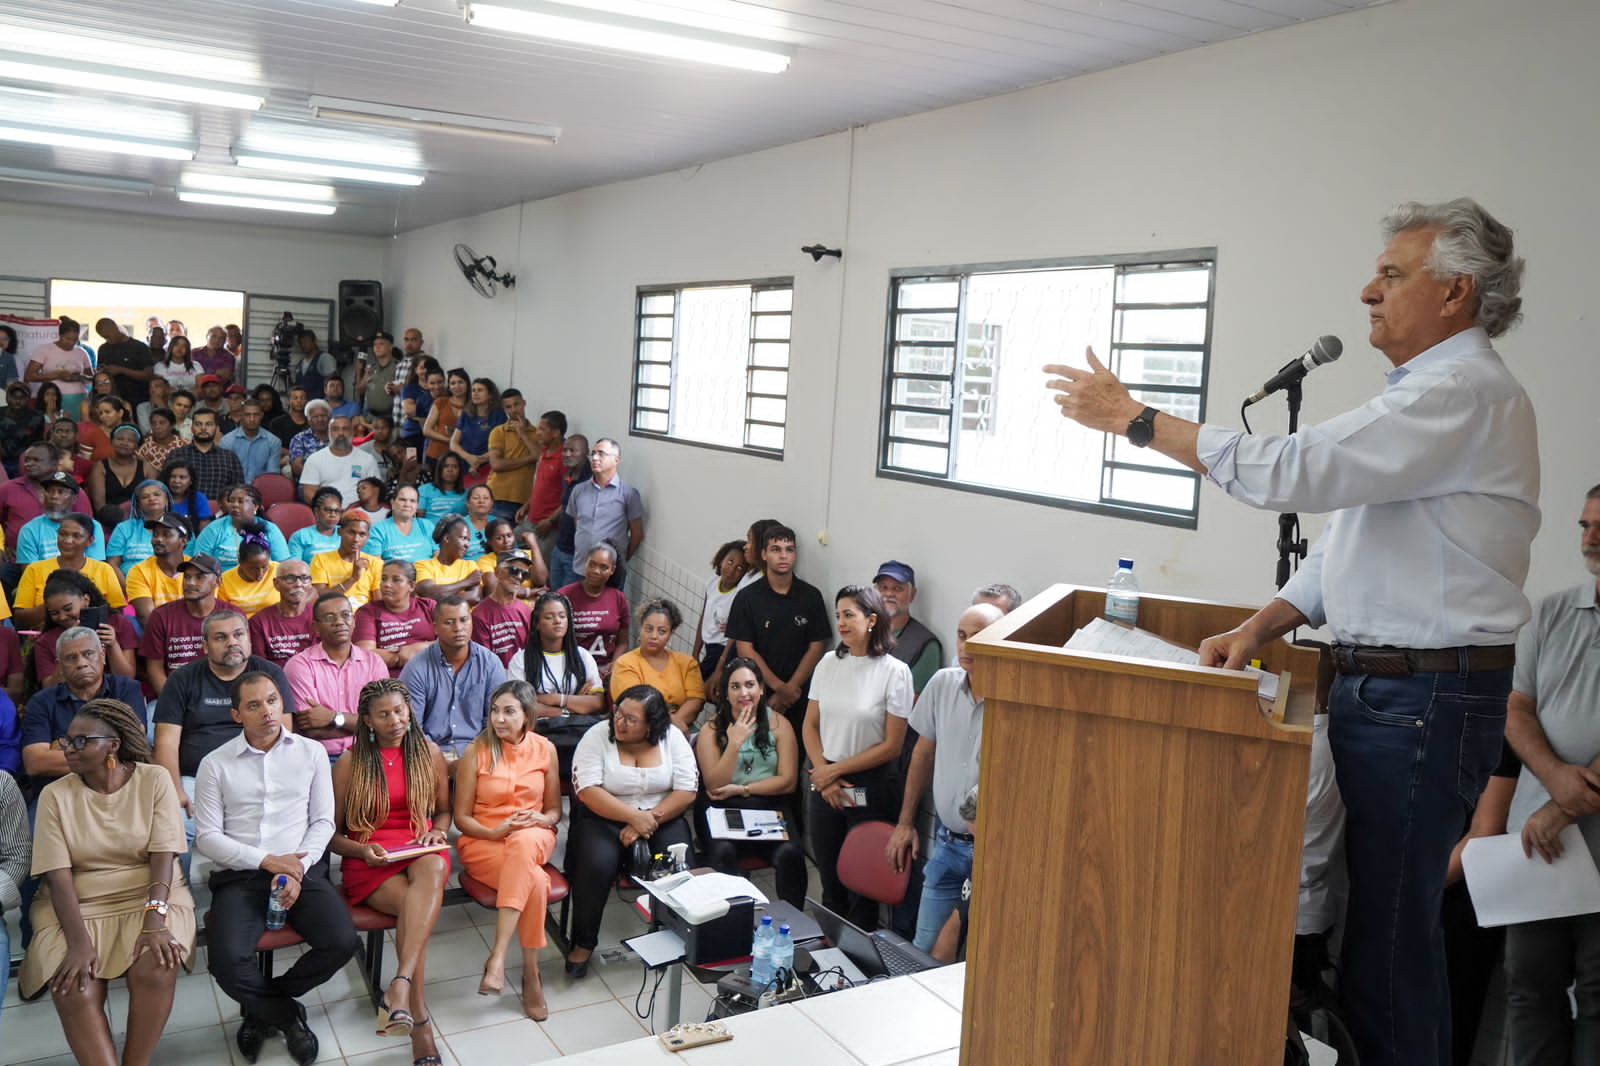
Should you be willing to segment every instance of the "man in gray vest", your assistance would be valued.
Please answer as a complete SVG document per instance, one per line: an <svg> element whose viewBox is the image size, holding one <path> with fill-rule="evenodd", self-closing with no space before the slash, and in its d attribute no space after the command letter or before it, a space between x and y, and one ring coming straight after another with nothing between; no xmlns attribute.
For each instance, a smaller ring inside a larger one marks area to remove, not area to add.
<svg viewBox="0 0 1600 1066"><path fill-rule="evenodd" d="M933 675L944 665L941 643L932 631L911 616L909 612L917 593L914 570L910 565L891 559L879 567L873 583L891 616L891 630L896 642L891 654L911 669L914 691L919 696ZM908 744L914 744L914 738L908 738Z"/></svg>

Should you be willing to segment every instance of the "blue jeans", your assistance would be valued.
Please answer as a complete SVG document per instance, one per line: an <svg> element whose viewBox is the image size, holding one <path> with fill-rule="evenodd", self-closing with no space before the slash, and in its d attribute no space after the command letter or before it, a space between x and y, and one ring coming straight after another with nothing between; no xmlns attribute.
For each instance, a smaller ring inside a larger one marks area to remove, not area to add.
<svg viewBox="0 0 1600 1066"><path fill-rule="evenodd" d="M1512 670L1389 677L1338 674L1331 688L1329 737L1339 788L1347 809L1346 856L1350 883L1341 977L1349 1026L1364 1066L1450 1066L1451 1027L1441 908L1449 855L1469 823L1472 810L1500 756Z"/></svg>
<svg viewBox="0 0 1600 1066"><path fill-rule="evenodd" d="M557 590L577 581L578 577L573 565L574 561L573 553L557 547L552 553L548 563L550 571L549 586L552 590Z"/></svg>
<svg viewBox="0 0 1600 1066"><path fill-rule="evenodd" d="M496 500L491 511L492 516L499 517L515 522L517 513L523 505L513 501Z"/></svg>
<svg viewBox="0 0 1600 1066"><path fill-rule="evenodd" d="M192 813L188 810L181 810L187 845L186 850L177 858L186 883L192 884L191 869L195 838L197 829ZM183 790L192 800L195 792L195 777L183 776L180 779Z"/></svg>
<svg viewBox="0 0 1600 1066"><path fill-rule="evenodd" d="M955 839L942 824L935 829L934 843L923 869L923 882L914 942L920 950L930 951L940 931L960 902L964 883L971 877L974 859L974 843Z"/></svg>

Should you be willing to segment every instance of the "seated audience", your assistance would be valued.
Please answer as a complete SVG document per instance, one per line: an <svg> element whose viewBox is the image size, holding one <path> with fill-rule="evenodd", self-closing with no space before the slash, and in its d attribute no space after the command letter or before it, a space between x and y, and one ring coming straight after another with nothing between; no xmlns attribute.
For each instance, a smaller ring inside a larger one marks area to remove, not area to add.
<svg viewBox="0 0 1600 1066"><path fill-rule="evenodd" d="M902 808L895 767L914 700L909 668L889 654L893 646L889 617L877 592L869 586L846 586L836 597L836 619L841 637L838 649L818 662L812 681L802 737L810 765L810 785L805 818L812 856L822 881L823 905L868 930L877 927L877 905L846 890L837 875L836 862L848 831L864 821L892 821ZM865 795L859 804L845 792L854 789Z"/></svg>
<svg viewBox="0 0 1600 1066"><path fill-rule="evenodd" d="M52 382L40 386L35 396L35 404L43 419L46 438L48 439L50 428L64 415L62 394L60 388Z"/></svg>
<svg viewBox="0 0 1600 1066"><path fill-rule="evenodd" d="M272 561L269 543L264 532L251 531L243 534L238 550L238 565L233 569L224 572L219 582L218 600L238 610L248 618L277 602L278 594L274 580L277 564Z"/></svg>
<svg viewBox="0 0 1600 1066"><path fill-rule="evenodd" d="M150 532L145 523L162 519L170 510L170 497L165 486L158 480L148 478L134 487L129 516L113 526L107 545L107 561L126 577L139 564L155 554Z"/></svg>
<svg viewBox="0 0 1600 1066"><path fill-rule="evenodd" d="M194 541L192 552L197 555L212 555L227 569L237 565L239 548L243 536L250 531L264 536L273 560L281 561L290 557L287 542L277 524L260 517L264 498L253 485L237 483L227 487L222 497L226 517L220 516L205 528Z"/></svg>
<svg viewBox="0 0 1600 1066"><path fill-rule="evenodd" d="M820 591L796 576L797 542L793 530L779 522L769 522L760 533L762 565L759 578L746 574L746 587L737 592L729 614L727 636L733 646L729 653L755 661L762 671L772 709L786 715L801 736L812 674L823 656L832 631Z"/></svg>
<svg viewBox="0 0 1600 1066"><path fill-rule="evenodd" d="M291 535L287 543L290 555L303 561L309 565L317 555L338 550L340 545L339 520L344 512L341 495L336 488L320 488L313 495L310 505L313 516L313 523L301 528Z"/></svg>
<svg viewBox="0 0 1600 1066"><path fill-rule="evenodd" d="M709 682L716 673L727 645L726 631L729 612L746 570L744 541L731 541L721 545L712 561L713 576L708 584L700 618L696 628L693 656L699 661L702 679Z"/></svg>
<svg viewBox="0 0 1600 1066"><path fill-rule="evenodd" d="M335 374L328 377L324 383L324 399L329 405L332 418L341 418L356 419L362 412L358 404L346 400L345 383L341 375Z"/></svg>
<svg viewBox="0 0 1600 1066"><path fill-rule="evenodd" d="M356 487L357 500L355 507L367 516L371 523L376 524L386 520L389 516L387 488L383 479L375 476L361 478Z"/></svg>
<svg viewBox="0 0 1600 1066"><path fill-rule="evenodd" d="M295 731L320 741L331 757L337 757L351 746L360 694L368 683L389 678L389 669L379 656L353 644L354 614L349 598L339 593L322 593L312 606L313 625L318 641L291 658L283 667L296 701Z"/></svg>
<svg viewBox="0 0 1600 1066"><path fill-rule="evenodd" d="M532 610L521 594L525 591L532 560L525 552L507 551L498 555L491 591L473 609L473 640L496 654L504 665L509 665L513 658L519 657L528 645L532 626Z"/></svg>
<svg viewBox="0 0 1600 1066"><path fill-rule="evenodd" d="M524 526L519 537L518 527L507 519L496 517L490 519L485 531L486 551L478 561L478 566L483 575L485 596L491 593L494 583L494 574L499 565L499 556L506 552L519 551L528 556L526 580L516 591L518 598L532 602L547 586L549 573L532 527Z"/></svg>
<svg viewBox="0 0 1600 1066"><path fill-rule="evenodd" d="M15 560L17 546L23 527L45 511L41 488L56 472L60 453L53 445L42 442L30 445L23 450L20 461L21 475L0 484L0 523L3 527L6 558ZM88 513L90 505L87 495L80 490L67 509L81 513Z"/></svg>
<svg viewBox="0 0 1600 1066"><path fill-rule="evenodd" d="M213 517L214 513L210 500L198 489L193 466L186 460L174 455L163 468L161 478L168 488L172 512L185 520L188 527L190 539L197 537Z"/></svg>
<svg viewBox="0 0 1600 1066"><path fill-rule="evenodd" d="M149 384L148 398L135 405L135 421L148 441L152 431L150 419L154 411L164 409L170 410L169 405L173 387L164 378L154 377ZM147 459L155 466L160 466L161 462ZM141 453L145 446L141 444Z"/></svg>
<svg viewBox="0 0 1600 1066"><path fill-rule="evenodd" d="M343 505L348 509L359 504L358 483L377 472L377 460L371 451L353 446L353 423L350 414L337 414L328 421L328 445L307 456L298 475L302 497L309 504L317 488L330 487L339 490Z"/></svg>
<svg viewBox="0 0 1600 1066"><path fill-rule="evenodd" d="M464 515L466 510L466 496L464 480L464 466L460 458L452 454L435 459L432 480L419 488L420 507L423 515L436 522L452 515Z"/></svg>
<svg viewBox="0 0 1600 1066"><path fill-rule="evenodd" d="M112 454L110 433L125 420L122 415L124 405L114 396L109 394L110 382L109 378L102 379L97 375L94 391L86 404L84 411L86 418L78 426L78 449L81 454L91 461L90 473L103 460ZM89 484L86 478L85 487Z"/></svg>
<svg viewBox="0 0 1600 1066"><path fill-rule="evenodd" d="M143 522L153 554L132 567L127 573L126 586L127 597L141 625L146 625L152 612L157 608L182 598L183 586L180 566L187 557L185 550L189 535L188 527L180 517L166 512L154 520L148 519Z"/></svg>
<svg viewBox="0 0 1600 1066"><path fill-rule="evenodd" d="M237 426L222 437L221 445L239 458L245 483L253 483L261 474L281 472L282 442L263 426L264 413L258 401L252 399L243 401L239 408Z"/></svg>
<svg viewBox="0 0 1600 1066"><path fill-rule="evenodd" d="M415 486L401 485L394 491L389 516L373 525L368 549L386 562L401 560L413 563L432 556L435 548L433 538L434 522L418 514L420 496Z"/></svg>
<svg viewBox="0 0 1600 1066"><path fill-rule="evenodd" d="M31 398L26 384L12 380L6 387L6 406L0 409L0 460L10 476L15 476L22 450L43 436L44 422L41 414L30 405ZM0 326L0 335L4 335L10 330L10 326Z"/></svg>
<svg viewBox="0 0 1600 1066"><path fill-rule="evenodd" d="M895 642L891 654L911 668L915 693L920 694L934 673L944 666L941 642L931 630L911 616L910 609L917 596L914 569L910 566L894 559L881 564L872 582L891 618L891 632Z"/></svg>
<svg viewBox="0 0 1600 1066"><path fill-rule="evenodd" d="M416 564L418 595L438 601L453 595L475 604L482 596L481 573L475 564L466 558L470 545L469 525L464 517L452 515L440 520L433 535L438 547L436 557L419 560Z"/></svg>
<svg viewBox="0 0 1600 1066"><path fill-rule="evenodd" d="M585 558L583 575L580 581L559 590L570 602L573 624L579 643L593 655L603 681L609 680L617 653L629 645L630 606L624 592L610 583L617 564L617 552L609 543L602 541L591 548Z"/></svg>
<svg viewBox="0 0 1600 1066"><path fill-rule="evenodd" d="M304 465L311 455L325 448L329 442L329 426L331 419L331 407L324 399L313 399L305 405L306 428L294 436L289 445L289 452L292 475L296 481L300 481Z"/></svg>
<svg viewBox="0 0 1600 1066"><path fill-rule="evenodd" d="M60 572L77 572L94 584L111 607L119 610L127 605L119 574L108 563L85 556L94 524L86 515L70 514L62 517L57 537L59 553L56 557L29 564L24 570L18 585L13 609L15 621L23 629L40 629L46 619L43 598L44 584L51 575Z"/></svg>
<svg viewBox="0 0 1600 1066"><path fill-rule="evenodd" d="M79 491L78 486L68 475L58 472L44 480L40 487L42 512L22 527L16 543L16 561L24 566L54 557L59 553L58 534L62 521L68 514L76 513L88 520L88 513L71 511L73 501ZM102 526L90 519L90 540L84 551L89 558L104 561L106 557L106 544Z"/></svg>
<svg viewBox="0 0 1600 1066"><path fill-rule="evenodd" d="M13 697L10 691L0 691L0 772L0 778L9 777L21 779L24 773L23 762L23 726L21 708L19 702L24 686L19 684L17 697ZM0 911L3 911L4 882L0 879ZM3 925L3 914L0 914L0 925ZM0 843L1 851L4 843Z"/></svg>
<svg viewBox="0 0 1600 1066"><path fill-rule="evenodd" d="M592 474L588 457L589 446L587 438L579 433L567 437L562 445L563 476L561 505L558 513L554 543L550 556L551 575L549 583L552 588L563 588L577 580L578 576L574 564L576 519L566 511L575 484L590 478Z"/></svg>
<svg viewBox="0 0 1600 1066"><path fill-rule="evenodd" d="M188 442L178 433L178 416L165 402L156 405L141 416L141 427L147 434L136 451L136 455L152 469L158 471L164 469L176 451Z"/></svg>
<svg viewBox="0 0 1600 1066"><path fill-rule="evenodd" d="M739 875L739 859L749 857L763 858L775 868L778 897L798 909L803 907L808 878L803 845L798 838L799 828L791 810L798 774L800 744L786 718L770 711L765 702L766 689L758 666L748 659L733 658L726 666L726 697L696 739L696 751L703 787L712 807L784 811L791 839L778 841L708 839L707 864L725 873Z"/></svg>
<svg viewBox="0 0 1600 1066"><path fill-rule="evenodd" d="M177 797L170 777L151 762L143 719L124 703L102 699L83 704L63 737L69 774L44 787L38 802L32 869L45 883L31 909L33 936L19 976L19 992L29 1000L49 989L69 1045L78 1063L117 1064L119 1057L105 1006L108 980L127 977L128 1007L125 1042L119 1061L127 1066L147 1066L152 1060L173 1004L179 968L192 969L196 927L192 896L173 859L185 850Z"/></svg>
<svg viewBox="0 0 1600 1066"><path fill-rule="evenodd" d="M1008 614L1022 604L1022 597L1018 590L1007 584L996 583L983 586L974 591L972 604L987 603L998 607L1003 614Z"/></svg>
<svg viewBox="0 0 1600 1066"><path fill-rule="evenodd" d="M330 768L323 747L286 729L287 712L273 677L248 671L233 681L233 716L242 731L202 759L194 783L195 850L212 862L207 938L209 970L218 987L240 1005L243 1017L235 1038L244 1059L254 1063L271 1033L282 1032L291 1058L302 1066L316 1060L319 1042L298 999L332 978L358 950L359 940L347 907L329 879L327 846L334 830L334 806ZM287 910L287 923L306 941L306 949L280 977L261 972L255 946L265 930L267 905L278 877L286 879L276 894Z"/></svg>
<svg viewBox="0 0 1600 1066"><path fill-rule="evenodd" d="M602 914L612 886L630 853L664 853L671 844L692 842L687 814L696 799L698 783L694 755L682 733L674 728L664 699L649 686L637 686L622 693L609 720L590 727L574 752L572 776L576 797L588 813L574 820L569 832L569 865L572 875L572 907L571 948L565 965L569 976L584 977L597 940Z"/></svg>
<svg viewBox="0 0 1600 1066"><path fill-rule="evenodd" d="M319 593L337 592L348 597L357 609L379 595L382 560L364 551L369 539L370 524L365 515L357 511L347 511L339 521L340 543L338 549L314 556L310 569L312 582Z"/></svg>
<svg viewBox="0 0 1600 1066"><path fill-rule="evenodd" d="M91 471L87 487L96 518L107 528L114 527L129 512L136 487L152 477L153 472L135 452L143 437L137 427L124 423L115 426L110 433L111 455L96 462Z"/></svg>
<svg viewBox="0 0 1600 1066"><path fill-rule="evenodd" d="M239 485L243 480L243 469L238 457L221 446L217 412L209 407L197 407L191 416L190 443L176 450L169 461L182 459L192 464L196 485L211 500L221 499L230 486Z"/></svg>
<svg viewBox="0 0 1600 1066"><path fill-rule="evenodd" d="M23 697L28 688L28 680L25 676L24 663L19 635L13 626L0 624L0 686L18 709L23 705ZM0 588L0 620L10 616L10 606L5 603L4 591ZM4 732L5 725L11 727L15 736L20 723L8 722L0 714L0 733Z"/></svg>
<svg viewBox="0 0 1600 1066"><path fill-rule="evenodd" d="M95 630L80 626L63 632L58 639L55 649L61 680L59 684L43 688L29 699L22 720L22 762L24 771L37 781L59 777L69 771L64 754L64 740L68 727L87 702L100 699L120 701L132 707L141 720L140 735L146 734L143 722L145 705L138 684L131 679L107 672L104 644Z"/></svg>
<svg viewBox="0 0 1600 1066"><path fill-rule="evenodd" d="M308 565L296 557L275 565L274 586L277 600L250 617L249 631L253 652L281 667L294 655L311 646L316 640L311 609L315 594L310 578Z"/></svg>
<svg viewBox="0 0 1600 1066"><path fill-rule="evenodd" d="M0 987L8 987L11 968L11 947L6 918L7 913L17 913L21 906L21 887L28 878L31 866L32 842L26 803L14 776L19 770L0 775Z"/></svg>
<svg viewBox="0 0 1600 1066"><path fill-rule="evenodd" d="M668 648L673 633L682 622L681 611L669 600L657 598L647 601L640 609L638 615L640 646L618 657L612 669L609 686L613 700L626 689L643 684L655 688L666 700L675 724L688 735L705 704L705 692L698 665L691 656Z"/></svg>
<svg viewBox="0 0 1600 1066"><path fill-rule="evenodd" d="M965 799L978 785L984 701L973 689L970 673L973 659L967 652L967 640L1003 616L997 606L982 604L967 608L957 623L956 652L959 665L938 670L916 701L909 723L918 737L905 782L904 795L896 827L886 849L889 863L898 871L916 858L921 844L916 814L931 780L933 805L938 820L932 849L923 870L915 943L922 950L931 952L939 933L961 900L963 886L972 875L976 828L959 813Z"/></svg>
<svg viewBox="0 0 1600 1066"><path fill-rule="evenodd" d="M194 393L187 388L178 388L172 393L170 402L176 421L175 429L178 435L184 439L185 445L190 440L192 431L192 413L197 405Z"/></svg>
<svg viewBox="0 0 1600 1066"><path fill-rule="evenodd" d="M532 728L538 708L531 685L511 680L497 687L490 700L485 730L464 752L455 769L454 823L461 833L456 845L467 874L496 890L497 919L494 938L478 990L482 995L499 995L504 991L506 957L514 934L520 942L523 965L522 1003L529 1019L544 1021L549 1016L539 972L539 952L548 941L545 929L550 883L543 865L551 859L563 810L556 748Z"/></svg>
<svg viewBox="0 0 1600 1066"><path fill-rule="evenodd" d="M180 599L156 608L149 615L140 646L140 656L145 662L147 687L155 695L160 696L170 675L184 665L202 657L205 652L204 622L217 608L216 594L222 571L220 564L211 556L199 555L182 562L179 567L182 583L182 595Z"/></svg>
<svg viewBox="0 0 1600 1066"><path fill-rule="evenodd" d="M58 463L58 471L67 474L77 484L86 484L92 463L91 449L80 445L79 424L75 419L64 414L53 421L50 425L47 438L58 450L61 457Z"/></svg>
<svg viewBox="0 0 1600 1066"><path fill-rule="evenodd" d="M468 523L470 542L465 558L475 563L481 558L486 550L486 542L488 526L493 517L494 497L486 485L472 485L467 492L465 517Z"/></svg>
<svg viewBox="0 0 1600 1066"><path fill-rule="evenodd" d="M507 668L508 678L529 681L536 691L538 706L536 728L555 743L561 760L562 780L570 779L572 755L581 738L606 710L606 696L593 656L579 645L571 621L571 607L561 594L548 591L540 595L533 605L534 636L519 656L513 657Z"/></svg>
<svg viewBox="0 0 1600 1066"><path fill-rule="evenodd" d="M415 697L415 712L426 735L452 758L481 733L490 693L508 678L505 669L494 653L472 641L472 617L469 603L461 597L449 596L436 602L433 619L436 641L411 659L402 669L399 680Z"/></svg>
<svg viewBox="0 0 1600 1066"><path fill-rule="evenodd" d="M413 1059L437 1065L437 1050L424 997L426 945L437 920L450 867L448 849L395 861L388 852L414 843L433 846L447 844L451 819L449 770L438 748L421 732L413 715L411 694L400 680L386 679L371 683L361 694L354 745L333 768L336 831L330 849L343 858L341 891L349 905L362 904L399 919L394 938L397 966L380 1002L378 1030L386 1036L411 1036Z"/></svg>
<svg viewBox="0 0 1600 1066"><path fill-rule="evenodd" d="M377 415L370 418L372 435L364 445L377 459L380 479L386 486L401 482L413 483L422 471L422 463L411 456L407 447L400 439L395 421L388 415Z"/></svg>
<svg viewBox="0 0 1600 1066"><path fill-rule="evenodd" d="M358 608L355 619L354 638L356 645L375 654L385 663L391 677L398 677L406 664L431 646L435 636L432 619L435 608L434 602L415 596L415 568L410 562L395 560L383 564L379 585L379 595Z"/></svg>
<svg viewBox="0 0 1600 1066"><path fill-rule="evenodd" d="M32 640L31 649L35 679L41 688L62 683L56 652L57 643L64 632L83 624L94 630L100 638L110 673L130 679L136 677L139 636L123 614L111 613L98 589L84 575L68 571L59 571L46 580L43 597L47 626ZM91 607L98 609L92 625L79 621Z"/></svg>

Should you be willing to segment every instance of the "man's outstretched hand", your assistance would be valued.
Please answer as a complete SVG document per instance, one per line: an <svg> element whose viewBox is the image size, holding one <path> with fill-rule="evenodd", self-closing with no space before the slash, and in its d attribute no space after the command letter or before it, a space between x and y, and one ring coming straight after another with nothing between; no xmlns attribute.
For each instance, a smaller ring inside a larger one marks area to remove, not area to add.
<svg viewBox="0 0 1600 1066"><path fill-rule="evenodd" d="M1054 375L1045 386L1058 394L1052 398L1060 407L1063 415L1093 430L1121 434L1125 433L1129 423L1143 411L1145 405L1133 398L1126 387L1099 361L1092 348L1084 350L1090 370L1062 364L1050 364L1043 367L1045 374Z"/></svg>

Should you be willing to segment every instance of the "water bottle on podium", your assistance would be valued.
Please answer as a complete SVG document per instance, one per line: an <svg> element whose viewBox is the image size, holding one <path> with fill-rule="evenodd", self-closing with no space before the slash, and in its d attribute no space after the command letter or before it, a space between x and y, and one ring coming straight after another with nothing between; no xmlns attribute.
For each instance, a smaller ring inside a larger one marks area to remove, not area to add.
<svg viewBox="0 0 1600 1066"><path fill-rule="evenodd" d="M1111 621L1132 627L1138 624L1140 593L1133 571L1133 559L1121 558L1116 572L1108 583L1106 594L1104 617Z"/></svg>

